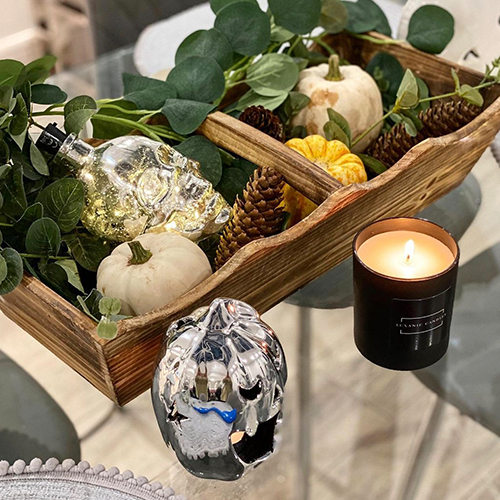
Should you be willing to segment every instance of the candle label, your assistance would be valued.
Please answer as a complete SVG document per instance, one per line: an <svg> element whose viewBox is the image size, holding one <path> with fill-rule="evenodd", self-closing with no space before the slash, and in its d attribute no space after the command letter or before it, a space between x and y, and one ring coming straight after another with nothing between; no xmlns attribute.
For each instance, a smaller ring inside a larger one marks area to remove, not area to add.
<svg viewBox="0 0 500 500"><path fill-rule="evenodd" d="M453 300L453 292L451 287L443 292L434 296L422 299L393 299L392 303L391 326L391 342L394 348L402 350L421 350L437 344L442 341L449 330Z"/></svg>

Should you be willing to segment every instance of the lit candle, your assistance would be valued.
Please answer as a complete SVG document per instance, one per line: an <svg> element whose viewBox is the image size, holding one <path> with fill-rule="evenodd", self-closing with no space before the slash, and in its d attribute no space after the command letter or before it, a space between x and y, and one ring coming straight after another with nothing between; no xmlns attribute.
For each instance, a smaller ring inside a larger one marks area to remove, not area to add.
<svg viewBox="0 0 500 500"><path fill-rule="evenodd" d="M392 277L408 279L422 278L438 274L451 266L455 258L450 249L440 241L429 235L414 231L400 230L402 231L391 231L375 235L363 243L358 250L358 255L362 262L376 272Z"/></svg>
<svg viewBox="0 0 500 500"><path fill-rule="evenodd" d="M359 232L354 241L354 325L356 345L362 354L375 363L388 368L413 370L430 365L443 356L447 348L458 265L459 252L457 243L449 233L435 224L424 220L408 218L395 218L376 222Z"/></svg>

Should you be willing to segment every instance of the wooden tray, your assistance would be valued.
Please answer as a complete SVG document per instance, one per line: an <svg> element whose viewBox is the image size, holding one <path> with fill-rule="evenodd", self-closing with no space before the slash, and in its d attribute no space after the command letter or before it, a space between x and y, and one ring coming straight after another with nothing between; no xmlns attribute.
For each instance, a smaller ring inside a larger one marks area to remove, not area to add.
<svg viewBox="0 0 500 500"><path fill-rule="evenodd" d="M343 187L323 171L287 147L237 120L218 112L209 116L198 131L215 143L260 165L271 166L283 173L288 182L320 206L307 218L281 234L253 242L242 249L222 268L198 286L165 308L120 322L118 336L110 341L100 339L95 333L96 323L35 278L26 273L20 286L12 293L0 298L0 308L8 316L116 403L124 405L150 387L154 365L162 337L171 322L201 306L208 305L215 297L230 297L248 302L263 313L295 291L350 256L353 236L363 225L384 217L413 215L460 184L500 129L500 86L493 86L485 91L485 109L476 119L458 131L443 137L426 140L416 146L388 171L367 183ZM423 53L405 45L380 45L343 35L331 37L330 43L347 59L363 66L380 50L391 53L426 81L434 95L452 91L454 86L450 70L454 67L462 82L476 85L483 75L434 56Z"/></svg>

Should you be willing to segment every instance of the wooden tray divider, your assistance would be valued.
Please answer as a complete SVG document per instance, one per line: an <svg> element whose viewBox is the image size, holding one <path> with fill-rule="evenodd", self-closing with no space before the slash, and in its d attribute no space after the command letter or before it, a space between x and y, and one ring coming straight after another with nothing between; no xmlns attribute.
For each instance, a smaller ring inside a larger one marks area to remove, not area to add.
<svg viewBox="0 0 500 500"><path fill-rule="evenodd" d="M309 199L319 205L334 192L343 187L341 183L335 179L322 169L296 152L265 134L248 125L221 112L215 112L207 117L204 123L199 127L198 132L205 136L215 144L224 148L262 167L272 167L283 175L288 183Z"/></svg>

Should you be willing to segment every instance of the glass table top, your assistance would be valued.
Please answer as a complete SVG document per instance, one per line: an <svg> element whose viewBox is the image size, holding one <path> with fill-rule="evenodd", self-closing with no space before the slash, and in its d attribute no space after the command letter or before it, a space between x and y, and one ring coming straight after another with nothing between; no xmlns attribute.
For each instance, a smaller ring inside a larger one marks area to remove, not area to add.
<svg viewBox="0 0 500 500"><path fill-rule="evenodd" d="M495 433L500 433L500 260L500 168L489 148L462 185L420 214L448 229L460 242L461 262L449 352L439 363L414 374L391 372L373 366L356 351L352 339L352 301L351 264L348 260L298 292L264 316L281 338L289 361L290 371L280 453L236 483L226 484L192 478L176 463L172 452L165 450L165 461L172 464L163 480L191 499L269 499L316 498L320 499L395 498L405 490L414 456L418 455L415 442L433 404L434 397L414 376L434 392ZM121 96L121 72L135 72L132 46L103 57L95 62L52 77L52 81L63 88L71 96L85 93L97 98ZM487 464L500 461L500 447L489 453ZM462 479L450 474L446 478L459 492ZM434 490L442 485L441 472L433 471ZM425 496L416 498L473 498L464 496ZM473 469L461 473L464 477L477 473ZM452 464L452 458L447 455L443 465Z"/></svg>

